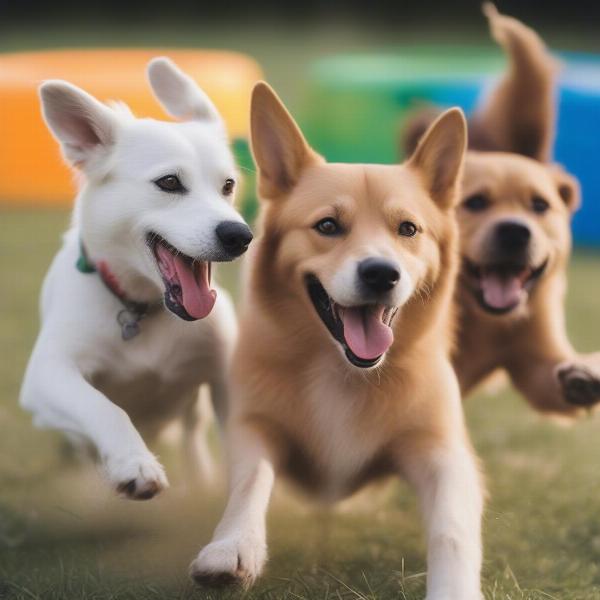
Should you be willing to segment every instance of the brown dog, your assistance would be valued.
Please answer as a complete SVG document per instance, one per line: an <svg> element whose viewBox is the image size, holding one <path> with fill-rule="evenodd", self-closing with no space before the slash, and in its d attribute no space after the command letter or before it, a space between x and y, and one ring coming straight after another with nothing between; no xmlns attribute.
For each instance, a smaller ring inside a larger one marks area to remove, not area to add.
<svg viewBox="0 0 600 600"><path fill-rule="evenodd" d="M466 145L466 125L459 109L449 110L432 125L410 160L402 166L328 164L309 147L288 111L264 82L254 89L251 112L252 150L259 169L258 187L262 202L262 234L252 258L234 370L234 395L228 431L231 485L228 506L211 542L192 564L192 575L200 581L240 580L248 585L260 574L266 559L265 515L276 472L289 478L303 489L329 501L343 498L377 477L393 474L405 476L417 489L428 529L429 549L428 599L433 600L480 600L480 524L482 492L477 468L464 426L459 389L449 357L452 300L457 254L453 213Z"/></svg>
<svg viewBox="0 0 600 600"><path fill-rule="evenodd" d="M456 297L460 318L460 329L454 360L463 393L467 392L499 367L506 370L515 386L537 410L571 416L600 400L600 354L577 355L568 340L565 328L564 305L567 266L571 247L570 218L579 205L579 189L576 180L550 161L554 135L555 109L554 99L557 65L536 33L515 19L500 15L492 5L486 3L484 10L489 19L492 34L505 50L509 59L509 70L470 122L470 138L463 183L463 199L457 210L461 241L462 265ZM415 118L408 130L407 147L412 149L432 113L428 111Z"/></svg>

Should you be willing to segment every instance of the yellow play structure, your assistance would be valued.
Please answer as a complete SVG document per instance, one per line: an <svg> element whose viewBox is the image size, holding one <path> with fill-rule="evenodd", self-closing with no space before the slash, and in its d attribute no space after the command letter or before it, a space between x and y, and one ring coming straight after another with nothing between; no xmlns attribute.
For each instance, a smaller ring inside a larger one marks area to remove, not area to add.
<svg viewBox="0 0 600 600"><path fill-rule="evenodd" d="M151 58L163 55L169 57L196 80L213 101L225 119L231 138L239 142L247 139L250 94L254 83L263 77L259 65L249 57L234 52L156 48L152 49L126 49L66 50L8 54L0 55L0 203L24 205L71 205L76 187L71 174L59 155L58 147L42 121L37 93L38 85L46 79L63 79L81 87L101 100L121 100L128 104L137 116L168 119L152 96L145 78L145 68Z"/></svg>

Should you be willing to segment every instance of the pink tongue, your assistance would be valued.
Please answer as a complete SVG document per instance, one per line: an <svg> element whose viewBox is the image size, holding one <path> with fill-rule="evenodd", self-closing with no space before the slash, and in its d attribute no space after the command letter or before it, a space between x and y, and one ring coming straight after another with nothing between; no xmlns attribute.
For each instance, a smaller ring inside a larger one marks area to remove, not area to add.
<svg viewBox="0 0 600 600"><path fill-rule="evenodd" d="M157 248L159 265L164 277L171 283L180 285L182 292L181 303L189 315L196 319L205 318L211 311L216 300L216 291L210 289L208 278L208 263L199 263L194 270L191 265L180 256L175 256L167 249L160 244Z"/></svg>
<svg viewBox="0 0 600 600"><path fill-rule="evenodd" d="M349 347L354 354L361 359L370 360L377 358L386 352L393 342L394 338L392 329L381 321L384 309L384 306L370 308L345 308L340 311L344 327L344 337Z"/></svg>
<svg viewBox="0 0 600 600"><path fill-rule="evenodd" d="M522 290L522 284L518 276L505 277L501 277L496 274L485 274L481 280L481 286L485 303L492 307L499 309L504 309L516 305L520 301Z"/></svg>

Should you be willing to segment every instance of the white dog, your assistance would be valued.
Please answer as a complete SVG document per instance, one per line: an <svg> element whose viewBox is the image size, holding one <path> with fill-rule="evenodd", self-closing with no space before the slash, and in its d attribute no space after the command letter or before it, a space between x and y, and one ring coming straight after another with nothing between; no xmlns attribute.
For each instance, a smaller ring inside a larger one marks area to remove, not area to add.
<svg viewBox="0 0 600 600"><path fill-rule="evenodd" d="M133 499L149 499L167 485L164 469L149 450L140 433L152 438L172 420L181 418L188 452L194 452L198 388L203 383L209 384L216 413L223 418L227 402L225 368L237 330L231 300L222 292L211 288L211 261L229 261L244 253L253 235L231 203L237 174L222 118L206 95L168 59L158 58L149 63L148 74L153 93L169 114L183 122L136 119L125 106L106 106L81 90L63 81L48 81L39 88L45 121L61 146L65 159L85 177L75 205L74 223L48 273L42 292L42 327L25 375L21 396L22 406L33 413L36 426L60 429L72 439L92 444L111 483L119 492Z"/></svg>

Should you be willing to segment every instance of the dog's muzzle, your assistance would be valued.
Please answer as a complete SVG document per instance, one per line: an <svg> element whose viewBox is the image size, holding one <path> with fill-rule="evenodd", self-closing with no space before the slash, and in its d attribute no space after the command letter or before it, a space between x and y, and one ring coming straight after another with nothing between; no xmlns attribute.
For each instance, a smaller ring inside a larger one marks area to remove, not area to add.
<svg viewBox="0 0 600 600"><path fill-rule="evenodd" d="M374 301L355 306L344 306L334 301L316 276L309 274L306 278L306 288L310 299L319 317L335 340L340 344L348 361L356 367L369 368L376 366L381 360L393 342L394 337L391 325L398 308ZM371 262L366 264L359 276L362 286L371 294L381 295L382 289L388 292L396 285L389 280L399 278L399 274L392 276L388 266Z"/></svg>

